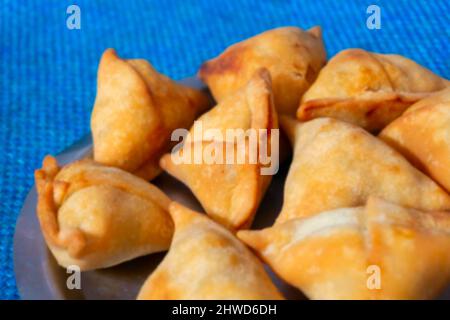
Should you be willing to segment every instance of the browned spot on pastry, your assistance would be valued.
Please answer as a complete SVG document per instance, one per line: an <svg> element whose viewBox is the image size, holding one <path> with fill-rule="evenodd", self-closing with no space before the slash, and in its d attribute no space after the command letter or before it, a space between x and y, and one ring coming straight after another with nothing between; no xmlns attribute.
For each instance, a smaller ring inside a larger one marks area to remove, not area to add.
<svg viewBox="0 0 450 320"><path fill-rule="evenodd" d="M366 112L365 116L368 118L372 117L377 110L378 109L377 106L373 106L367 111Z"/></svg>
<svg viewBox="0 0 450 320"><path fill-rule="evenodd" d="M311 100L304 103L301 106L298 110L297 114L297 118L300 120L310 120L314 117L313 113L318 109L327 108L335 103L336 103L336 99L314 99L316 100Z"/></svg>
<svg viewBox="0 0 450 320"><path fill-rule="evenodd" d="M312 84L315 80L317 76L318 73L315 71L313 69L310 65L308 65L305 76L306 81L310 84Z"/></svg>
<svg viewBox="0 0 450 320"><path fill-rule="evenodd" d="M230 71L237 71L241 68L242 53L245 47L241 46L236 46L231 50L227 50L221 55L217 58L206 62L202 65L199 71L199 77L204 80L211 74L219 74Z"/></svg>

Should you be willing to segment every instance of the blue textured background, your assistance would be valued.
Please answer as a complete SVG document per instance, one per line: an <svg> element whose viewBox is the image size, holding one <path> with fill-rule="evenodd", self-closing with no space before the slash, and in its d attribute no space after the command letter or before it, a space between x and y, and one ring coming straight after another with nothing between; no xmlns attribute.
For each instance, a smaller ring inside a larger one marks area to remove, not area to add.
<svg viewBox="0 0 450 320"><path fill-rule="evenodd" d="M32 174L45 154L59 152L88 132L90 112L95 96L97 66L100 55L105 48L114 47L121 56L148 58L161 72L178 79L194 74L202 61L220 53L227 45L273 27L288 25L295 25L306 28L319 24L324 28L324 37L329 57L344 48L358 47L381 52L396 52L412 58L446 78L450 78L450 56L449 51L450 29L450 2L446 0L428 1L397 0L393 1L360 0L264 1L225 0L221 1L202 0L154 1L122 0L101 1L63 0L0 0L0 188L0 298L9 299L18 298L13 272L12 247L15 222L25 196L32 183ZM381 6L382 29L370 31L366 27L366 7L372 3ZM81 7L81 30L67 30L66 25L66 7L74 3Z"/></svg>

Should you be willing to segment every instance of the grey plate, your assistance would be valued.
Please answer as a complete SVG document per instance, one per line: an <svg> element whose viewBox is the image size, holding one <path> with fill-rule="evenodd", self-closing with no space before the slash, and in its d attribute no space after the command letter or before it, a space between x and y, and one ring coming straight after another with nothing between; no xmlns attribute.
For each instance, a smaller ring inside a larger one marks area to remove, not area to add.
<svg viewBox="0 0 450 320"><path fill-rule="evenodd" d="M67 290L66 282L69 275L64 268L60 268L47 248L41 233L35 210L36 204L36 190L34 186L26 198L16 225L14 240L14 266L17 286L22 299L134 299L143 283L164 257L165 253L153 254L130 261L111 268L86 272L81 274L81 290ZM275 177L260 207L264 214L258 213L255 220L253 227L258 229L272 224L281 206L283 185L287 169L286 164ZM188 188L170 176L164 173L151 182L161 189L173 199L195 210L203 211L200 205ZM66 164L81 158L91 152L92 142L90 135L88 135L56 157L61 164ZM296 299L304 297L300 292L281 281L268 270L274 281L286 297ZM194 78L189 78L181 82L192 87L202 88L202 84Z"/></svg>
<svg viewBox="0 0 450 320"><path fill-rule="evenodd" d="M68 275L65 269L59 267L47 248L41 233L35 210L36 204L36 191L34 186L27 196L16 225L14 240L14 265L16 280L20 295L24 299L134 299L143 283L164 257L165 253L154 254L136 259L111 268L86 272L81 275L81 290L67 290L66 282ZM274 178L261 204L252 227L258 229L272 225L281 207L283 195L284 182L288 169L288 163L283 163ZM152 182L161 189L173 199L195 210L203 211L200 205L188 188L170 176L164 173ZM92 143L90 135L88 135L56 157L60 163L65 164L81 158L91 152ZM267 268L268 272L277 286L287 299L301 299L305 298L299 291L280 280ZM202 88L202 84L194 78L189 78L181 82L192 87ZM440 298L450 300L450 287Z"/></svg>

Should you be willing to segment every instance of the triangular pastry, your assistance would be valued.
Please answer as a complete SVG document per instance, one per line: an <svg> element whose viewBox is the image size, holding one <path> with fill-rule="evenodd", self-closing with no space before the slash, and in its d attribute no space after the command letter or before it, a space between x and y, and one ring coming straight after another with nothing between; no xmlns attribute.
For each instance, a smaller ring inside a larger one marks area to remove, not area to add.
<svg viewBox="0 0 450 320"><path fill-rule="evenodd" d="M316 81L303 96L297 115L300 120L304 121L320 117L332 117L358 125L370 131L378 131L400 115L406 109L415 102L433 93L449 86L450 82L442 78L411 60L399 55L374 53L359 49L347 49L335 55L320 72Z"/></svg>
<svg viewBox="0 0 450 320"><path fill-rule="evenodd" d="M82 271L109 267L140 256L168 249L173 233L173 224L168 212L169 198L156 187L138 177L117 168L104 166L87 159L77 161L60 169L55 158L48 156L44 159L42 169L36 170L35 177L38 195L37 213L43 235L47 244L60 266L78 265Z"/></svg>
<svg viewBox="0 0 450 320"><path fill-rule="evenodd" d="M212 218L228 227L236 229L249 227L255 214L261 199L271 180L272 175L263 173L263 169L274 164L265 164L260 161L259 154L266 147L268 155L274 154L271 143L273 130L278 128L277 116L274 108L269 74L267 70L261 69L255 73L254 77L244 87L225 99L215 107L200 117L194 124L182 148L174 153L164 155L161 159L160 164L163 169L181 181L190 188L205 210ZM251 139L249 135L244 135L245 131L250 129L254 133L262 131L267 133L267 139L252 139L257 148L249 148ZM242 130L240 136L243 142L239 144L237 139L227 139L226 129L235 129ZM208 129L217 130L221 137L204 137L196 138L196 133L201 128L205 134ZM208 162L207 155L214 153L214 149L222 150L222 156L224 161ZM178 162L174 160L174 156L183 157L189 161ZM234 156L229 158L233 161L226 161L226 156L232 154L226 150L233 150ZM195 162L194 154L199 155L201 162ZM244 155L243 161L238 162L238 154ZM275 154L269 161L277 161ZM199 152L197 146L203 147ZM213 151L208 153L208 148Z"/></svg>
<svg viewBox="0 0 450 320"><path fill-rule="evenodd" d="M272 268L279 276L302 291L311 299L430 299L436 297L450 282L450 212L424 212L395 205L380 199L371 197L365 207L342 208L320 213L312 217L295 219L260 231L238 231L238 237L254 249Z"/></svg>
<svg viewBox="0 0 450 320"><path fill-rule="evenodd" d="M101 59L98 72L97 95L91 119L91 127L93 138L94 159L103 164L121 168L149 180L155 177L161 171L158 165L159 157L170 149L170 135L174 129L190 127L197 115L206 110L209 105L209 98L201 91L178 84L172 80L156 71L147 61L140 59L125 60L120 58L113 49L107 49Z"/></svg>
<svg viewBox="0 0 450 320"><path fill-rule="evenodd" d="M313 215L328 210L344 207L362 206L371 195L378 196L390 201L404 206L426 210L441 210L450 209L450 196L437 184L410 164L402 155L363 129L354 125L331 118L322 118L303 123L283 117L280 122L293 142L294 148L294 155L285 183L283 207L276 222L279 223L293 218Z"/></svg>
<svg viewBox="0 0 450 320"><path fill-rule="evenodd" d="M175 231L173 240L169 251L162 262L146 281L139 292L138 299L142 300L165 299L197 300L214 299L248 299L252 300L269 299L283 299L265 271L263 266L256 256L229 231L206 216L188 209L172 201L170 208L170 213L175 223Z"/></svg>
<svg viewBox="0 0 450 320"><path fill-rule="evenodd" d="M204 63L199 72L199 76L209 87L215 99L219 102L246 84L253 75L256 70L263 67L268 69L272 77L275 106L278 112L287 114L294 115L303 94L313 82L317 76L319 71L326 62L326 54L322 38L320 26L306 31L296 27L283 27L264 32L258 35L228 47L221 55Z"/></svg>
<svg viewBox="0 0 450 320"><path fill-rule="evenodd" d="M420 169L429 175L450 193L450 88L449 88L420 101L415 104L406 110L404 114L389 125L380 133L379 137L401 153L409 160Z"/></svg>

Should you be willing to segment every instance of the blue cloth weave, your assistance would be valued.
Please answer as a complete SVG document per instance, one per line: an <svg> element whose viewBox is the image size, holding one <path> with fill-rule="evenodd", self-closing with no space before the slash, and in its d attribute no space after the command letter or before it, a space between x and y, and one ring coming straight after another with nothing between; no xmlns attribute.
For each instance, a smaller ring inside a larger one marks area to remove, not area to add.
<svg viewBox="0 0 450 320"><path fill-rule="evenodd" d="M329 57L347 47L359 47L384 53L398 53L413 59L446 78L450 78L450 56L449 51L450 29L450 4L448 0L426 1L398 0L357 0L255 1L233 0L214 1L160 0L151 1L137 0L95 0L0 0L0 264L0 299L19 299L14 277L12 247L15 222L25 197L33 182L33 170L40 166L43 155L58 153L88 132L90 114L96 91L96 73L99 57L105 48L114 47L123 57L141 57L150 60L158 70L176 79L192 76L203 61L218 54L228 45L268 29L285 25L293 25L308 28L318 24L323 27L324 37ZM69 30L66 26L66 8L75 3L81 8L81 30ZM370 30L366 27L367 7L376 3L381 9L381 30Z"/></svg>

